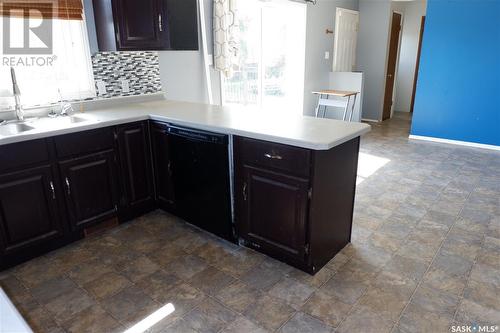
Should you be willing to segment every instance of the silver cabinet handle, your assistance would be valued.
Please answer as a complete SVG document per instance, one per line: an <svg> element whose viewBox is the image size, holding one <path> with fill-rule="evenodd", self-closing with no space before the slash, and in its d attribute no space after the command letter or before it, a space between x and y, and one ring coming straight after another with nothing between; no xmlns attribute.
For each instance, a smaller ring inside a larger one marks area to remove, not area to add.
<svg viewBox="0 0 500 333"><path fill-rule="evenodd" d="M248 183L244 182L242 192L244 201L247 201L247 184Z"/></svg>
<svg viewBox="0 0 500 333"><path fill-rule="evenodd" d="M67 190L67 194L70 195L71 195L71 191L70 184L68 177L66 177L65 180L65 182Z"/></svg>
<svg viewBox="0 0 500 333"><path fill-rule="evenodd" d="M54 185L52 180L51 182L50 180L49 185L52 195L52 199L55 200L56 198Z"/></svg>
<svg viewBox="0 0 500 333"><path fill-rule="evenodd" d="M162 32L163 32L162 17L162 16L160 13L158 16L159 27L159 31Z"/></svg>
<svg viewBox="0 0 500 333"><path fill-rule="evenodd" d="M267 154L264 154L265 157L270 159L274 159L281 160L284 158L280 155L272 153L274 154L265 153Z"/></svg>
<svg viewBox="0 0 500 333"><path fill-rule="evenodd" d="M171 163L172 165L171 161L169 161L167 167L167 169L169 176L172 176L172 168Z"/></svg>

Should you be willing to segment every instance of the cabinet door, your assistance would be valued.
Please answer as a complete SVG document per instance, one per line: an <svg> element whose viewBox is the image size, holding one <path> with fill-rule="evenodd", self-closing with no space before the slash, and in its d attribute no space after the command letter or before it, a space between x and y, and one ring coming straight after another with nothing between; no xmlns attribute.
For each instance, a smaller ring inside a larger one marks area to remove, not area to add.
<svg viewBox="0 0 500 333"><path fill-rule="evenodd" d="M87 227L94 223L102 221L116 216L117 210L116 187L115 179L117 175L115 163L115 156L113 151L109 151L71 160L60 163L62 182L65 189L67 206L70 219L73 228L76 229Z"/></svg>
<svg viewBox="0 0 500 333"><path fill-rule="evenodd" d="M40 167L0 176L0 248L4 255L52 240L63 235L63 229L58 216L58 209L54 185L52 167L48 166Z"/></svg>
<svg viewBox="0 0 500 333"><path fill-rule="evenodd" d="M153 156L153 163L156 191L156 199L160 207L168 211L173 211L175 207L175 199L172 178L172 168L169 147L169 137L166 131L166 125L159 123L153 123L151 127L151 140Z"/></svg>
<svg viewBox="0 0 500 333"><path fill-rule="evenodd" d="M197 0L165 0L167 16L169 40L169 48L173 50L199 50L198 39L198 17Z"/></svg>
<svg viewBox="0 0 500 333"><path fill-rule="evenodd" d="M239 208L237 212L237 223L241 236L248 241L249 245L282 259L289 259L293 261L303 262L306 254L306 229L308 198L308 181L276 172L244 165L242 169L243 182L238 182L240 188L237 197L240 201Z"/></svg>
<svg viewBox="0 0 500 333"><path fill-rule="evenodd" d="M159 49L164 48L168 46L168 35L165 31L166 27L165 16L163 12L161 0L144 0L140 1L134 0L113 0L115 28L117 35L117 45L119 50L136 50Z"/></svg>
<svg viewBox="0 0 500 333"><path fill-rule="evenodd" d="M119 126L117 130L118 138L118 147L120 163L122 186L123 191L122 195L121 204L125 211L126 219L132 218L138 216L152 208L154 203L154 192L152 176L151 155L148 126L147 122L136 123Z"/></svg>

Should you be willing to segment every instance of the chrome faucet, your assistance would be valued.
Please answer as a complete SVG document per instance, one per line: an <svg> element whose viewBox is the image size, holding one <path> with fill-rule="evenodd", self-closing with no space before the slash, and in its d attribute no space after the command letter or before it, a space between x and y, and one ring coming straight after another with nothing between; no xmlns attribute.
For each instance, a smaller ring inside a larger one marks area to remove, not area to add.
<svg viewBox="0 0 500 333"><path fill-rule="evenodd" d="M74 112L74 110L72 104L68 102L64 102L63 99L60 89L58 89L58 91L60 102L60 108L61 108L60 112L60 116L67 116Z"/></svg>
<svg viewBox="0 0 500 333"><path fill-rule="evenodd" d="M14 67L11 67L11 76L13 87L13 93L15 100L15 113L18 121L24 121L24 111L21 104L20 97L21 93L17 83Z"/></svg>

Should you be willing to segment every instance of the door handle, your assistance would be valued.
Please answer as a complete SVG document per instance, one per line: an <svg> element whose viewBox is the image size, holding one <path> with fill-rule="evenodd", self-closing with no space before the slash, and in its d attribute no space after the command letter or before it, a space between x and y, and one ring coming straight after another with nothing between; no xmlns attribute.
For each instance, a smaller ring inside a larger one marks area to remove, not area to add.
<svg viewBox="0 0 500 333"><path fill-rule="evenodd" d="M56 198L54 185L52 180L51 182L50 180L49 185L52 195L52 199L55 200Z"/></svg>
<svg viewBox="0 0 500 333"><path fill-rule="evenodd" d="M162 32L163 32L162 16L163 15L159 14L158 17L159 31Z"/></svg>
<svg viewBox="0 0 500 333"><path fill-rule="evenodd" d="M68 177L66 177L65 180L65 182L67 190L67 194L70 195L71 195L71 191L70 184Z"/></svg>
<svg viewBox="0 0 500 333"><path fill-rule="evenodd" d="M244 201L247 201L247 184L248 183L244 182L242 192Z"/></svg>
<svg viewBox="0 0 500 333"><path fill-rule="evenodd" d="M387 76L388 78L392 78L394 76L392 74L388 74Z"/></svg>

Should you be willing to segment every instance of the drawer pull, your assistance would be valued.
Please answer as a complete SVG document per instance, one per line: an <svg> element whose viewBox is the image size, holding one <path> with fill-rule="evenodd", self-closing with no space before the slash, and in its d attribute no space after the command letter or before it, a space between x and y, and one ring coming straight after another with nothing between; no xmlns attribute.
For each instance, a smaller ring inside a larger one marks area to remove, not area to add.
<svg viewBox="0 0 500 333"><path fill-rule="evenodd" d="M70 195L71 195L71 191L70 184L68 177L66 177L65 180L65 182L67 190L67 194Z"/></svg>
<svg viewBox="0 0 500 333"><path fill-rule="evenodd" d="M280 155L276 154L272 153L272 154L267 153L263 155L266 156L264 157L271 159L281 160L284 158Z"/></svg>
<svg viewBox="0 0 500 333"><path fill-rule="evenodd" d="M49 184L52 195L52 199L55 200L56 198L54 185L52 181L51 180Z"/></svg>

